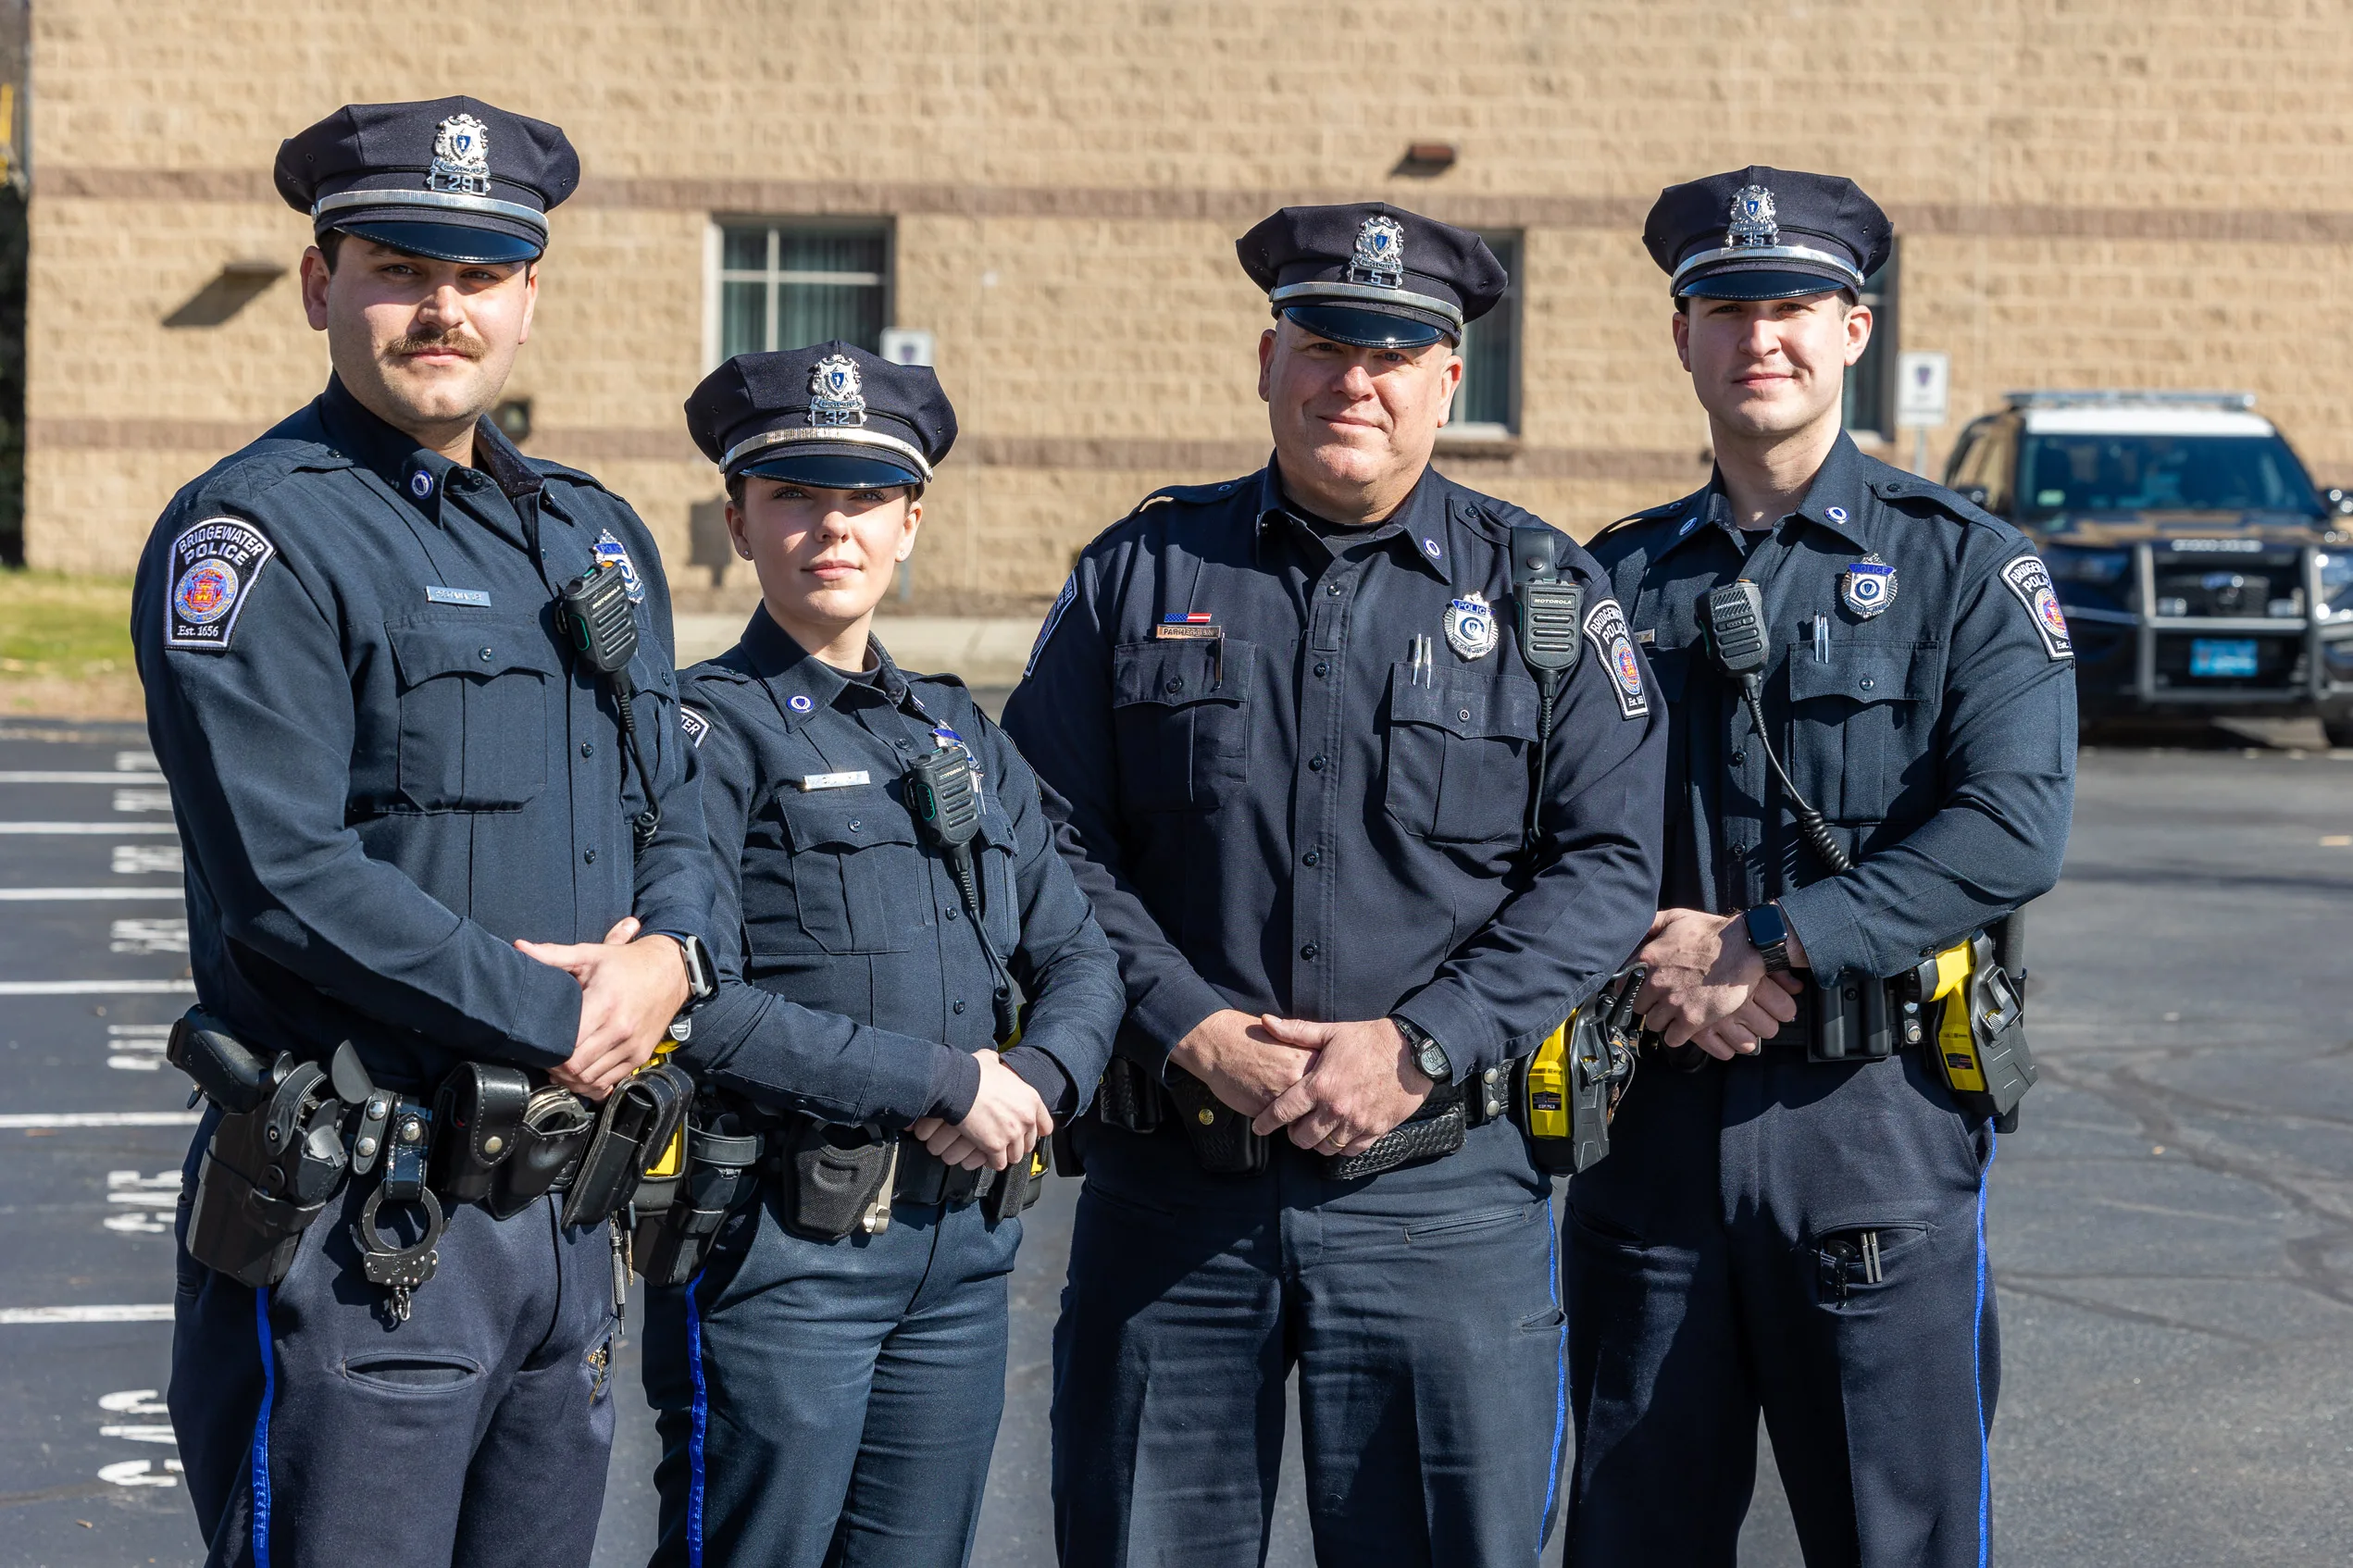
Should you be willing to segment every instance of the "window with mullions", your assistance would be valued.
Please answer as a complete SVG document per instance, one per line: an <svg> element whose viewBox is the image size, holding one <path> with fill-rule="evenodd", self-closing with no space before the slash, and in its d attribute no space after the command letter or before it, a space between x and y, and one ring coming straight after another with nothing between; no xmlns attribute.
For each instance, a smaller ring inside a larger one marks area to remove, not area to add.
<svg viewBox="0 0 2353 1568"><path fill-rule="evenodd" d="M722 222L719 251L717 351L722 359L744 353L791 349L839 339L877 353L888 317L890 236L887 223L785 220Z"/></svg>
<svg viewBox="0 0 2353 1568"><path fill-rule="evenodd" d="M1481 235L1511 279L1504 295L1486 315L1467 325L1459 349L1464 363L1464 378L1456 396L1448 432L1456 438L1469 439L1507 437L1516 431L1520 345L1518 302L1522 237L1517 233L1487 233Z"/></svg>
<svg viewBox="0 0 2353 1568"><path fill-rule="evenodd" d="M1861 358L1847 371L1844 387L1843 421L1848 431L1892 439L1896 429L1894 417L1894 376L1898 352L1898 253L1891 250L1888 260L1866 280L1860 302L1873 309L1873 334Z"/></svg>

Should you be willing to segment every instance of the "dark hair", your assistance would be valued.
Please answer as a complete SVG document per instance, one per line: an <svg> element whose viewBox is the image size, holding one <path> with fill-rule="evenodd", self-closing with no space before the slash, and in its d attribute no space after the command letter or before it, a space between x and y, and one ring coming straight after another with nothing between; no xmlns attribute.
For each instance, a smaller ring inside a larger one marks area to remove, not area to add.
<svg viewBox="0 0 2353 1568"><path fill-rule="evenodd" d="M346 237L345 231L339 229L330 229L317 236L316 243L321 253L326 268L331 276L338 263L340 247Z"/></svg>

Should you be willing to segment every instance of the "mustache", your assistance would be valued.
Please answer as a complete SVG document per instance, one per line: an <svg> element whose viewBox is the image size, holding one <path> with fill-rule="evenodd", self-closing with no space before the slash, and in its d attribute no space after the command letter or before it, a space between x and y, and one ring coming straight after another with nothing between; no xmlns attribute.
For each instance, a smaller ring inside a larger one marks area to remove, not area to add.
<svg viewBox="0 0 2353 1568"><path fill-rule="evenodd" d="M471 361L479 361L488 353L488 345L472 334L458 330L451 330L428 336L405 334L391 341L385 347L384 355L388 358L397 358L428 352L456 354Z"/></svg>

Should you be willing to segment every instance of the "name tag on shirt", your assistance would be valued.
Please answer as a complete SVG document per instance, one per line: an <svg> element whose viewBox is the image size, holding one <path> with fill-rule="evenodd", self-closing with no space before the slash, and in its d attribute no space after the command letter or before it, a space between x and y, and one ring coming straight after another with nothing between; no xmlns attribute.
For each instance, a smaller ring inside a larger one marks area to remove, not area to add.
<svg viewBox="0 0 2353 1568"><path fill-rule="evenodd" d="M492 603L489 591L483 590L453 588L430 584L426 590L429 603L489 608Z"/></svg>
<svg viewBox="0 0 2353 1568"><path fill-rule="evenodd" d="M867 785L871 782L868 770L853 770L804 776L798 787L804 792Z"/></svg>

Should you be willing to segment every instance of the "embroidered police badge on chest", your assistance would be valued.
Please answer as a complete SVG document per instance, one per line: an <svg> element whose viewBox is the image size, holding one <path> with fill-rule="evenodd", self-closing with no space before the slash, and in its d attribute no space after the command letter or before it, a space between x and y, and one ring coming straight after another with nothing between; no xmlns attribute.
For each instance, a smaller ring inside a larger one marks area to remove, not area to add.
<svg viewBox="0 0 2353 1568"><path fill-rule="evenodd" d="M1874 554L1856 563L1839 577L1842 602L1860 618L1870 619L1885 612L1893 603L1898 591L1896 569Z"/></svg>
<svg viewBox="0 0 2353 1568"><path fill-rule="evenodd" d="M1450 601L1444 621L1444 635L1450 646L1464 661L1475 661L1485 656L1494 649L1497 640L1497 630L1491 607L1481 592L1475 591Z"/></svg>
<svg viewBox="0 0 2353 1568"><path fill-rule="evenodd" d="M170 566L174 587L166 605L168 648L226 651L243 606L264 566L276 554L274 544L251 524L232 516L217 516L199 523L181 534L171 547Z"/></svg>
<svg viewBox="0 0 2353 1568"><path fill-rule="evenodd" d="M1586 618L1584 631L1608 674L1623 720L1648 716L1650 709L1639 659L1636 653L1625 612L1613 598L1603 598L1596 604Z"/></svg>
<svg viewBox="0 0 2353 1568"><path fill-rule="evenodd" d="M598 565L617 564L621 569L627 596L632 604L643 604L645 594L643 583L626 547L608 529L602 532L591 547L593 558Z"/></svg>

